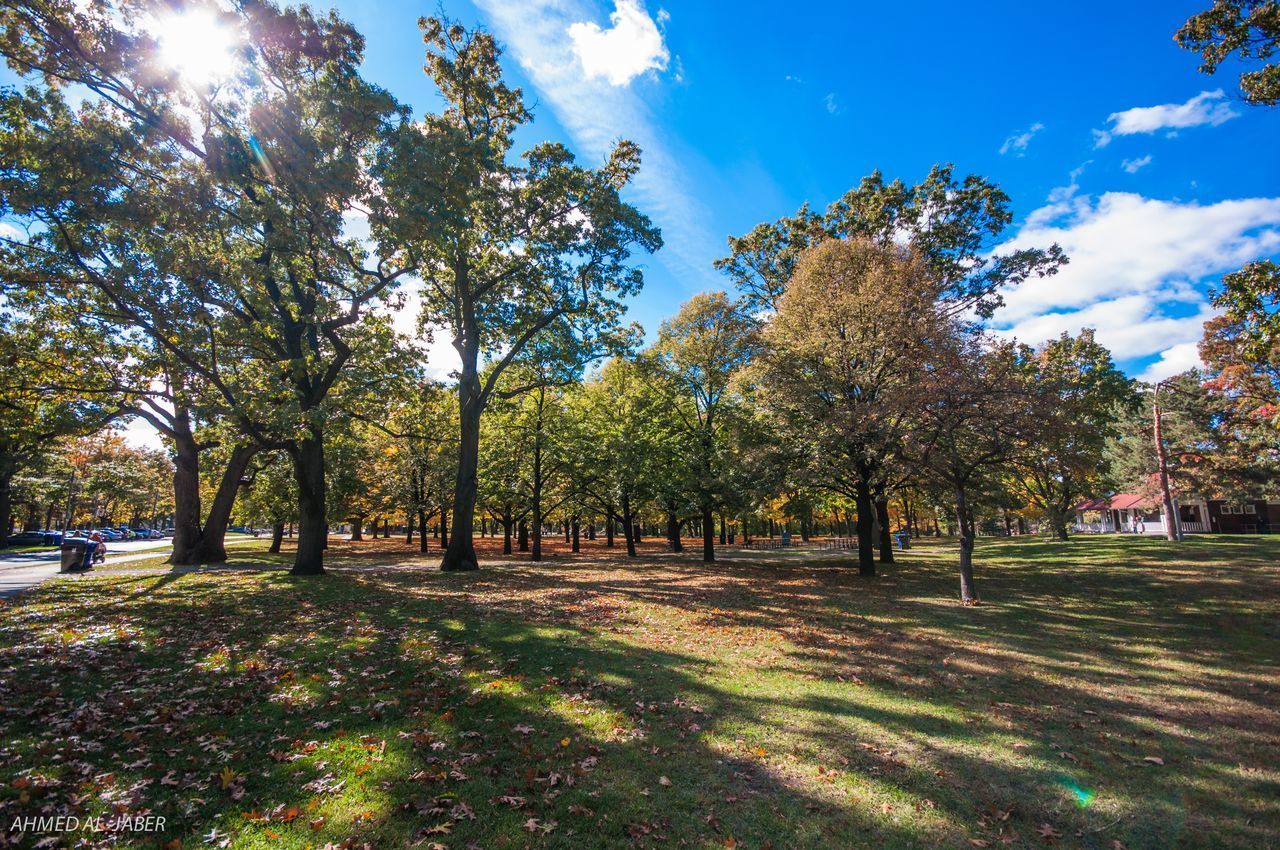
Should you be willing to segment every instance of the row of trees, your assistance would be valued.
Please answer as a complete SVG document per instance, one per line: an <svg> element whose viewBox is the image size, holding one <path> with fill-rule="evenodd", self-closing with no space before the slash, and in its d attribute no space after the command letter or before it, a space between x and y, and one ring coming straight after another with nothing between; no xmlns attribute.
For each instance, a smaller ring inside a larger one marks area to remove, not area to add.
<svg viewBox="0 0 1280 850"><path fill-rule="evenodd" d="M683 527L699 529L706 560L715 558L715 529L754 516L856 515L860 568L869 573L894 521L911 528L922 513L950 517L961 536L962 595L974 598L971 559L980 508L1034 511L1063 537L1075 502L1106 487L1136 392L1088 332L1033 348L996 340L980 328L1011 286L1054 272L1067 260L1056 246L999 254L1012 218L1008 196L988 180L939 165L916 186L872 174L821 213L807 208L734 238L719 263L740 296L699 295L662 326L653 345L637 353L641 329L626 323L624 300L643 285L631 254L661 247L659 231L620 194L639 169L639 149L622 140L599 167L584 167L555 142L515 154L514 137L532 118L521 92L505 84L494 39L437 17L422 19L427 71L446 107L415 120L392 96L359 76L364 39L339 17L264 3L201 9L239 42L231 72L196 81L163 64L159 29L143 0L107 4L11 4L0 11L0 51L28 85L0 92L0 248L5 314L0 445L0 509L9 516L13 477L53 438L95 431L112 418L143 417L172 447L176 564L225 560L222 537L234 511L299 527L294 573L320 573L330 523L396 515L447 540L443 569L475 569L475 529L493 519L508 538L528 527L535 558L546 518L603 520L633 549L637 519L659 514L675 547ZM1274 303L1245 303L1274 283L1275 270L1259 265L1228 284L1223 299L1237 297L1205 358L1214 364L1210 382L1186 381L1214 404L1190 456L1264 408L1239 401L1246 386L1275 394L1255 345L1255 327L1274 318ZM423 338L447 335L461 363L447 387L426 380ZM411 293L421 305L421 340L399 338L389 319ZM1218 481L1242 477L1225 461ZM589 363L608 362L583 382Z"/></svg>
<svg viewBox="0 0 1280 850"><path fill-rule="evenodd" d="M11 512L4 534L16 523L24 531L111 525L158 526L172 513L172 463L164 451L131 447L115 430L103 429L95 433L47 442L40 451L27 459L10 482Z"/></svg>

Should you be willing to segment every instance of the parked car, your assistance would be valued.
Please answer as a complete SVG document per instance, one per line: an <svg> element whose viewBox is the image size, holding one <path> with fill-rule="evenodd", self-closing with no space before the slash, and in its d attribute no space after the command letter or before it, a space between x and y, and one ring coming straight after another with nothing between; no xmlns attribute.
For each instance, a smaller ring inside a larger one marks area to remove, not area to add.
<svg viewBox="0 0 1280 850"><path fill-rule="evenodd" d="M63 538L63 533L60 531L43 531L44 545L49 546L60 546Z"/></svg>
<svg viewBox="0 0 1280 850"><path fill-rule="evenodd" d="M36 546L44 544L44 536L42 532L34 531L24 532L9 536L6 540L7 546Z"/></svg>
<svg viewBox="0 0 1280 850"><path fill-rule="evenodd" d="M98 529L98 533L108 542L115 542L121 540L121 535L116 531L110 528Z"/></svg>

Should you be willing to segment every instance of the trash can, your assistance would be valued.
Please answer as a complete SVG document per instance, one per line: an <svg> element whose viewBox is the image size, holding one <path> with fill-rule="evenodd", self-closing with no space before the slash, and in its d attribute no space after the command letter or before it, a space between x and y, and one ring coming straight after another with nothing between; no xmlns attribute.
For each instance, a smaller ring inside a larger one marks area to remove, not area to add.
<svg viewBox="0 0 1280 850"><path fill-rule="evenodd" d="M61 561L60 572L65 573L83 571L92 567L91 561L93 549L97 546L94 542L83 538L65 538L61 545Z"/></svg>

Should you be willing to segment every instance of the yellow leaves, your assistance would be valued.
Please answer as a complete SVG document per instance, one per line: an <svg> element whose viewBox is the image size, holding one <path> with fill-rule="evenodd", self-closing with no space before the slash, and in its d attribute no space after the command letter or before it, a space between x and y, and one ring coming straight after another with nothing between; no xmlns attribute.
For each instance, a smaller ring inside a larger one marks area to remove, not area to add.
<svg viewBox="0 0 1280 850"><path fill-rule="evenodd" d="M238 774L229 767L225 767L217 774L223 790L229 789L234 783L237 778Z"/></svg>
<svg viewBox="0 0 1280 850"><path fill-rule="evenodd" d="M565 748L569 747L571 743L571 738L565 737L560 740L559 743L560 747Z"/></svg>

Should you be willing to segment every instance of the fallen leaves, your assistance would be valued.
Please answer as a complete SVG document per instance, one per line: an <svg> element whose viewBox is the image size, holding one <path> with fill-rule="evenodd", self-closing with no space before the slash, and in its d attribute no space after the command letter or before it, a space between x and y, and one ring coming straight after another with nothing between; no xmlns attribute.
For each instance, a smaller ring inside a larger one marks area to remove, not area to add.
<svg viewBox="0 0 1280 850"><path fill-rule="evenodd" d="M1062 837L1062 833L1049 823L1045 822L1038 826L1036 831L1039 836L1047 841L1051 841L1058 838Z"/></svg>

